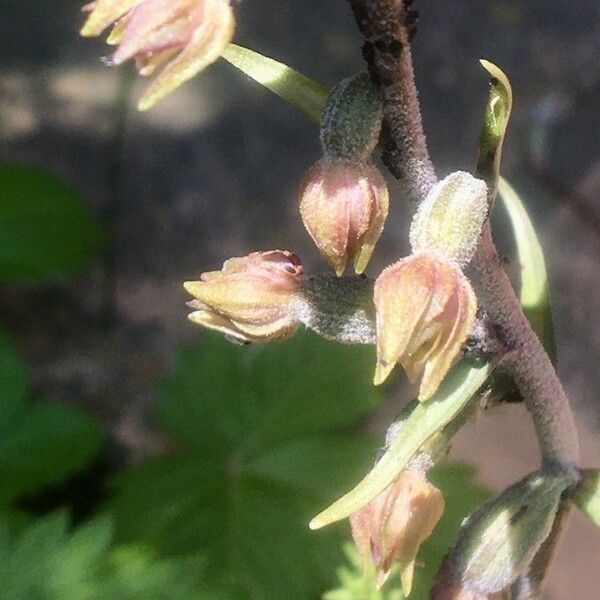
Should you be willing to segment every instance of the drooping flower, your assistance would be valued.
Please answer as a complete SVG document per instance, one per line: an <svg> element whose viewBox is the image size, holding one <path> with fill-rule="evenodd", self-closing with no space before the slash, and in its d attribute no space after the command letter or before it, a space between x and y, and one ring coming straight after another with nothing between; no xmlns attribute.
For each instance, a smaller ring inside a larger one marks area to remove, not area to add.
<svg viewBox="0 0 600 600"><path fill-rule="evenodd" d="M332 265L338 276L343 274L348 260L354 259L355 272L362 273L367 265L382 231L388 212L389 197L386 182L379 170L372 163L335 163L325 158L316 163L309 171L301 187L300 211L305 227L326 260Z"/></svg>
<svg viewBox="0 0 600 600"><path fill-rule="evenodd" d="M293 312L293 300L298 289L302 268L299 258L294 253L278 250L252 253L244 257L233 258L226 261L221 271L202 273L200 281L191 281L184 283L184 288L196 298L187 304L195 310L189 316L190 320L207 328L220 331L242 341L261 342L288 337L294 333L300 324Z"/></svg>
<svg viewBox="0 0 600 600"><path fill-rule="evenodd" d="M377 385L384 381L398 362L403 366L409 379L414 382L421 376L418 398L424 402L433 395L450 368L472 328L477 308L477 300L468 280L457 265L431 254L421 253L407 257L384 269L376 281L374 295L377 325L377 365L374 381Z"/></svg>
<svg viewBox="0 0 600 600"><path fill-rule="evenodd" d="M96 37L114 22L112 31L107 40L109 44L118 46L110 60L110 64L119 65L130 59L135 59L138 71L143 76L150 76L158 66L166 65L141 98L138 106L140 110L148 110L159 100L212 63L219 57L232 38L234 29L234 19L229 0L98 0L85 6L83 10L90 13L80 33L85 37Z"/></svg>
<svg viewBox="0 0 600 600"><path fill-rule="evenodd" d="M401 570L401 579L404 593L407 597L411 590L416 556L423 541L429 537L443 514L444 502L442 493L419 474L404 470L394 483L372 501L350 517L353 538L366 566L374 562L377 572L377 584L380 588L387 579L393 563L399 562Z"/></svg>

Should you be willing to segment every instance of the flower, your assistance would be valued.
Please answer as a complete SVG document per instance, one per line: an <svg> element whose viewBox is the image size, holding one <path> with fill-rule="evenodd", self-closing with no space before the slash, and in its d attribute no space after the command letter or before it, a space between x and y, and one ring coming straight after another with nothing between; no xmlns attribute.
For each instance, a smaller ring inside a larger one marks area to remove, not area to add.
<svg viewBox="0 0 600 600"><path fill-rule="evenodd" d="M430 596L431 600L511 600L510 590L505 590L501 592L491 593L480 593L470 590L462 584L455 582L453 577L449 559L446 557L441 565L436 584L432 591Z"/></svg>
<svg viewBox="0 0 600 600"><path fill-rule="evenodd" d="M382 231L388 212L389 196L385 179L376 167L370 163L340 163L322 159L310 169L301 187L300 211L305 227L326 260L332 265L338 276L343 274L347 261L353 258L356 273L362 273L367 265Z"/></svg>
<svg viewBox="0 0 600 600"><path fill-rule="evenodd" d="M372 501L351 516L350 520L354 541L367 566L373 560L377 571L377 584L380 588L388 577L393 562L398 560L401 570L401 580L404 593L407 597L411 591L415 561L420 546L431 534L445 510L442 492L418 474L405 469L394 483Z"/></svg>
<svg viewBox="0 0 600 600"><path fill-rule="evenodd" d="M428 400L435 392L450 368L472 328L477 308L477 300L469 282L458 266L444 259L428 253L419 253L407 257L384 269L375 283L374 300L376 309L378 362L374 379L375 384L381 384L399 361L413 383L422 375L418 397L422 401Z"/></svg>
<svg viewBox="0 0 600 600"><path fill-rule="evenodd" d="M158 66L168 63L142 96L138 106L140 110L148 110L159 100L212 63L219 57L232 38L234 29L234 19L229 0L98 0L83 7L84 12L90 13L80 32L83 37L98 37L110 24L115 23L106 43L118 46L109 63L118 66L131 58L136 60L138 72L143 76L150 76Z"/></svg>
<svg viewBox="0 0 600 600"><path fill-rule="evenodd" d="M195 309L188 318L199 325L225 333L245 342L261 342L284 338L292 335L300 325L292 308L293 300L298 289L302 268L299 258L294 253L278 250L251 253L247 256L229 259L225 262L221 271L202 273L200 281L191 281L184 283L185 289L196 298L187 304Z"/></svg>

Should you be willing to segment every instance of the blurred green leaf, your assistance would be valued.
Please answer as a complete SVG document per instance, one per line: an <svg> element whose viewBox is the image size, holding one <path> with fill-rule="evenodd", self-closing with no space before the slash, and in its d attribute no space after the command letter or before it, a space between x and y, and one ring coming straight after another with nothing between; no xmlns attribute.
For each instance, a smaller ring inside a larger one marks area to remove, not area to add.
<svg viewBox="0 0 600 600"><path fill-rule="evenodd" d="M149 549L141 545L118 547L111 546L113 531L112 522L106 517L96 518L73 531L69 531L67 513L59 512L38 520L17 536L11 535L4 522L0 521L0 600L204 600L224 598L204 586L204 561L197 556L178 559L157 559Z"/></svg>
<svg viewBox="0 0 600 600"><path fill-rule="evenodd" d="M423 544L418 555L413 589L409 598L416 600L428 598L442 560L455 540L462 520L488 497L488 493L481 487L473 482L474 468L463 465L445 463L432 470L429 476L432 482L443 491L445 502L444 514L430 538ZM398 566L393 567L388 581L380 592L376 590L376 577L374 572L363 573L362 562L353 544L346 544L345 551L350 564L338 568L339 588L326 593L323 600L403 600Z"/></svg>
<svg viewBox="0 0 600 600"><path fill-rule="evenodd" d="M286 65L282 63L251 50L231 43L225 50L222 55L225 60L274 93L313 122L319 123L323 109L329 93L328 89Z"/></svg>
<svg viewBox="0 0 600 600"><path fill-rule="evenodd" d="M4 333L0 329L0 435L5 428L22 414L23 404L27 393L28 383L28 379L25 366L20 357L9 343Z"/></svg>
<svg viewBox="0 0 600 600"><path fill-rule="evenodd" d="M210 582L227 582L236 588L234 598L281 599L312 598L327 587L341 558L341 541L348 533L347 526L316 534L308 530L308 520L317 507L337 497L344 485L369 467L376 454L376 442L352 432L363 416L379 406L380 392L370 384L370 365L373 361L373 349L361 346L339 346L304 332L283 343L240 347L212 335L201 348L185 348L180 352L175 371L162 388L163 401L159 411L160 422L182 448L175 456L159 458L116 478L117 496L110 502L121 541L144 540L171 554L206 552Z"/></svg>
<svg viewBox="0 0 600 600"><path fill-rule="evenodd" d="M28 383L24 364L0 331L0 388L2 392L0 408L0 515L6 516L14 509L10 504L22 496L39 492L44 488L60 481L86 465L99 449L103 435L100 426L89 416L78 409L40 400L33 402L27 398Z"/></svg>
<svg viewBox="0 0 600 600"><path fill-rule="evenodd" d="M21 496L37 492L50 485L56 483L85 466L97 452L102 440L102 431L98 424L89 416L75 408L39 401L27 406L21 418L13 422L10 427L0 433L0 505L12 502Z"/></svg>
<svg viewBox="0 0 600 600"><path fill-rule="evenodd" d="M573 500L580 510L590 518L594 523L600 527L600 469L587 469L582 471L583 478L573 498Z"/></svg>
<svg viewBox="0 0 600 600"><path fill-rule="evenodd" d="M385 490L405 467L421 446L459 414L470 399L474 396L490 374L491 368L490 364L472 365L463 361L451 371L433 397L426 402L418 403L404 422L402 428L385 453L377 463L369 472L353 489L315 517L311 522L311 527L316 529L346 518L367 504Z"/></svg>
<svg viewBox="0 0 600 600"><path fill-rule="evenodd" d="M36 168L21 166L0 164L0 282L27 281L80 273L98 254L102 245L102 232L100 226L78 195L53 174Z"/></svg>
<svg viewBox="0 0 600 600"><path fill-rule="evenodd" d="M533 225L521 198L507 181L501 177L499 181L498 191L509 216L514 234L521 270L521 281L520 298L522 307L532 327L544 345L551 358L555 359L556 351L549 293L549 285L543 251Z"/></svg>

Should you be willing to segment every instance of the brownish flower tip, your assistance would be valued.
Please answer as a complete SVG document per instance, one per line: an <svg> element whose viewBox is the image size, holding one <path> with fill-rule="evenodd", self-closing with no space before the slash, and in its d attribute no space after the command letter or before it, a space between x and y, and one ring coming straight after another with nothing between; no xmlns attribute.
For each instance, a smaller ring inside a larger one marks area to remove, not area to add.
<svg viewBox="0 0 600 600"><path fill-rule="evenodd" d="M469 282L458 266L431 254L421 253L402 259L384 270L375 283L374 300L376 308L378 361L374 381L377 385L385 380L397 363L402 364L410 380L414 382L421 376L419 399L423 401L432 397L454 361L473 326L477 305L476 298Z"/></svg>
<svg viewBox="0 0 600 600"><path fill-rule="evenodd" d="M389 196L385 180L377 168L370 163L336 163L323 159L314 165L309 171L301 187L300 211L305 227L323 256L332 266L338 276L342 275L348 260L354 259L355 271L360 274L364 271L374 250L375 245L381 234L388 211Z"/></svg>
<svg viewBox="0 0 600 600"><path fill-rule="evenodd" d="M232 258L225 262L221 271L203 273L199 281L184 282L185 289L196 298L187 304L196 310L189 315L190 320L205 327L223 332L243 341L261 342L284 338L293 334L300 324L293 314L292 304L299 285L302 268L299 258L295 254L285 251L276 250L263 252L256 252L244 257Z"/></svg>

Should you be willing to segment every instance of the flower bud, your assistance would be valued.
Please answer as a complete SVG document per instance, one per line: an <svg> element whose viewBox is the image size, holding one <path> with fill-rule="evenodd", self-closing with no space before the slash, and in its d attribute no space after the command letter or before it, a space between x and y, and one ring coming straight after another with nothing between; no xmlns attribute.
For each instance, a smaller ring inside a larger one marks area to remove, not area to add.
<svg viewBox="0 0 600 600"><path fill-rule="evenodd" d="M566 476L535 473L518 482L490 500L464 521L449 559L449 567L454 581L460 582L464 588L476 594L489 595L503 591L511 586L518 577L526 573L533 558L550 533L563 492L570 485L571 479Z"/></svg>
<svg viewBox="0 0 600 600"><path fill-rule="evenodd" d="M274 250L254 253L244 257L230 259L225 262L221 271L202 273L200 281L184 282L184 288L197 299L187 304L196 310L189 315L190 320L210 329L218 330L242 341L261 342L284 338L293 334L300 325L294 314L293 304L302 271L300 260L295 254L286 251Z"/></svg>
<svg viewBox="0 0 600 600"><path fill-rule="evenodd" d="M335 162L350 162L354 163L367 161L378 143L383 117L382 97L380 88L374 84L367 73L361 73L343 80L332 89L322 114L320 129L320 136L325 158Z"/></svg>
<svg viewBox="0 0 600 600"><path fill-rule="evenodd" d="M397 480L371 502L359 510L350 517L353 538L366 566L373 560L377 571L377 584L380 588L388 577L392 564L396 561L400 563L402 585L405 596L409 595L411 590L416 556L423 541L429 537L443 514L444 500L441 492L418 474L408 471L403 471Z"/></svg>
<svg viewBox="0 0 600 600"><path fill-rule="evenodd" d="M376 308L378 361L374 380L375 384L383 383L398 361L402 365L412 383L421 375L418 398L422 401L428 400L435 392L449 370L473 326L477 307L476 297L469 282L458 266L437 257L424 253L407 257L384 269L375 283L374 300Z"/></svg>
<svg viewBox="0 0 600 600"><path fill-rule="evenodd" d="M148 110L159 100L216 60L232 39L234 27L234 19L229 0L118 0L98 0L85 6L83 10L90 13L80 33L84 37L97 36L112 23L116 23L107 41L111 45L119 45L109 62L114 65L119 65L130 59L135 59L139 73L147 77L160 65L168 63L144 94L139 103L140 110Z"/></svg>
<svg viewBox="0 0 600 600"><path fill-rule="evenodd" d="M430 600L511 600L511 594L509 589L497 593L485 594L474 592L466 588L459 582L454 581L448 557L443 562L437 577L437 582L430 595Z"/></svg>
<svg viewBox="0 0 600 600"><path fill-rule="evenodd" d="M350 164L335 163L323 158L310 169L301 187L300 211L305 227L323 256L333 267L338 277L343 274L347 261L353 258L356 273L362 273L367 265L382 231L388 212L389 197L385 179L372 163Z"/></svg>
<svg viewBox="0 0 600 600"><path fill-rule="evenodd" d="M487 216L488 207L487 198L487 186L483 180L477 179L468 173L459 171L449 175L433 187L414 215L410 232L410 241L414 252L430 252L437 253L463 266L469 262L475 251L483 224Z"/></svg>

